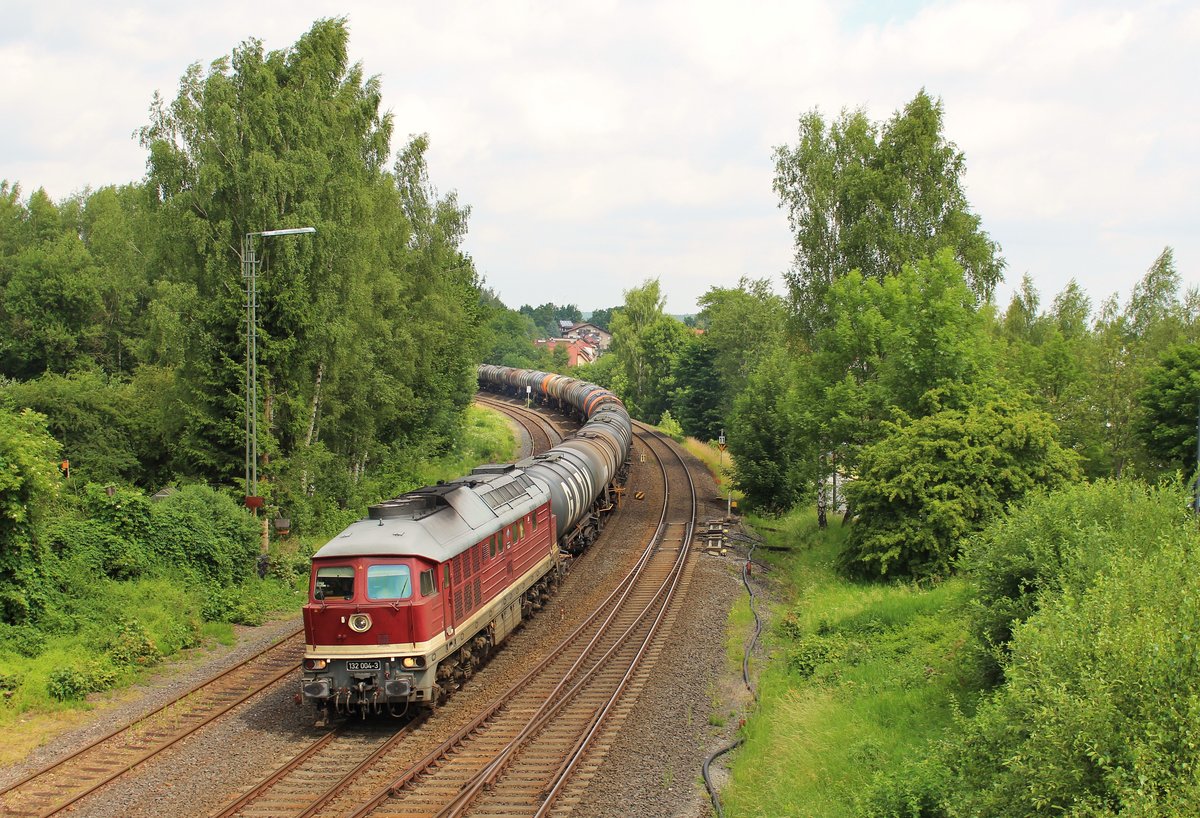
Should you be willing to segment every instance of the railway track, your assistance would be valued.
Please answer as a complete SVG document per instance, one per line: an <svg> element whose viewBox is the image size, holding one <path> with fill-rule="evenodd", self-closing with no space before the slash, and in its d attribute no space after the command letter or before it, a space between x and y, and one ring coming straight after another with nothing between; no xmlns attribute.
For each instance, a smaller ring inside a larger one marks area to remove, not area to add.
<svg viewBox="0 0 1200 818"><path fill-rule="evenodd" d="M661 436L643 427L637 434L658 459L663 475L664 508L655 533L637 564L595 613L542 662L481 712L477 718L351 813L355 816L450 816L470 813L537 816L548 814L585 760L601 755L612 727L628 706L625 694L640 683L644 660L655 652L655 639L673 618L672 604L683 580L696 512L695 491L683 460Z"/></svg>
<svg viewBox="0 0 1200 818"><path fill-rule="evenodd" d="M421 715L398 728L361 732L362 724L341 725L318 738L305 750L246 793L213 814L213 818L290 815L306 818L317 814L344 789L395 747L425 720Z"/></svg>
<svg viewBox="0 0 1200 818"><path fill-rule="evenodd" d="M179 742L297 669L303 648L303 630L298 629L267 649L201 683L168 704L105 735L73 753L30 773L0 793L0 815L45 817L56 814Z"/></svg>
<svg viewBox="0 0 1200 818"><path fill-rule="evenodd" d="M519 402L500 399L480 393L475 396L475 402L502 412L521 426L530 440L531 454L536 455L553 447L563 440L563 432L543 414L528 408Z"/></svg>
<svg viewBox="0 0 1200 818"><path fill-rule="evenodd" d="M341 815L340 805L357 806L361 798L368 798L390 782L397 770L406 768L415 756L409 748L400 746L403 739L424 721L423 717L395 731L382 733L359 723L344 724L311 742L304 750L248 791L211 813L212 818L232 818L236 816L288 816ZM540 413L518 403L479 395L476 400L508 415L525 428L537 451L543 451L561 440L564 433ZM407 752L410 758L399 761ZM337 806L331 803L337 797Z"/></svg>

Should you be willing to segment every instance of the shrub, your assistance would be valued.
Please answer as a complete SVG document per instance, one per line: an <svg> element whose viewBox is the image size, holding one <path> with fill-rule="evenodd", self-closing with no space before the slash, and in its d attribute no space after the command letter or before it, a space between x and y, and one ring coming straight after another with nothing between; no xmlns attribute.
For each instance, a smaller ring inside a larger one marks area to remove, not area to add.
<svg viewBox="0 0 1200 818"><path fill-rule="evenodd" d="M256 597L248 595L248 587L212 588L209 592L203 610L203 615L206 620L254 626L261 625L265 619L265 611L261 603Z"/></svg>
<svg viewBox="0 0 1200 818"><path fill-rule="evenodd" d="M48 545L65 560L97 575L102 575L121 580L139 577L150 568L149 556L140 541L130 539L116 532L109 523L99 519L77 519L65 518L48 526L44 536Z"/></svg>
<svg viewBox="0 0 1200 818"><path fill-rule="evenodd" d="M97 659L89 661L83 661L51 671L47 683L47 691L54 698L60 701L66 701L80 699L92 692L97 692L109 689L115 684L117 677L117 670L110 665L106 659Z"/></svg>
<svg viewBox="0 0 1200 818"><path fill-rule="evenodd" d="M29 625L12 625L0 623L0 647L29 658L35 658L44 651L46 646L46 636L38 629Z"/></svg>
<svg viewBox="0 0 1200 818"><path fill-rule="evenodd" d="M1150 489L1132 482L1108 481L1036 497L1008 521L989 530L971 556L977 582L981 582L980 622L987 633L1007 632L1007 650L998 654L1006 679L970 718L963 716L935 752L878 780L869 800L871 815L1154 816L1194 814L1200 791L1194 771L1200 768L1200 656L1193 642L1200 629L1200 543L1193 520L1181 512L1184 495L1180 489Z"/></svg>
<svg viewBox="0 0 1200 818"><path fill-rule="evenodd" d="M683 428L668 410L663 412L658 425L659 429L677 442L682 443L685 437Z"/></svg>
<svg viewBox="0 0 1200 818"><path fill-rule="evenodd" d="M133 619L121 622L105 653L116 666L147 666L155 664L160 660L162 655L144 626Z"/></svg>
<svg viewBox="0 0 1200 818"><path fill-rule="evenodd" d="M1077 476L1076 456L1056 443L1054 422L1044 412L1026 409L992 396L961 408L948 408L911 422L888 424L890 431L881 441L863 450L859 479L846 488L858 516L840 564L848 573L870 576L945 576L953 567L963 540L1003 513L1006 506L1037 486L1054 486Z"/></svg>
<svg viewBox="0 0 1200 818"><path fill-rule="evenodd" d="M139 544L147 541L151 535L152 528L151 511L152 504L143 491L136 489L118 486L103 486L93 483L86 486L80 503L84 515L89 519L103 524L110 530L121 536Z"/></svg>
<svg viewBox="0 0 1200 818"><path fill-rule="evenodd" d="M0 670L0 695L6 700L10 699L20 686L23 680L23 675L15 670Z"/></svg>
<svg viewBox="0 0 1200 818"><path fill-rule="evenodd" d="M255 519L231 499L205 486L193 485L185 487L158 503L153 504L151 513L154 549L164 562L222 585L227 585L250 577L254 571L259 551L259 534Z"/></svg>
<svg viewBox="0 0 1200 818"><path fill-rule="evenodd" d="M1086 589L1117 553L1126 552L1145 555L1157 549L1159 543L1153 533L1167 527L1186 524L1186 495L1178 488L1152 488L1132 480L1104 480L1033 495L1023 507L989 527L966 548L962 562L978 591L973 608L974 631L991 652L990 674L997 679L1014 629L1035 613L1044 601L1066 591L1077 594Z"/></svg>

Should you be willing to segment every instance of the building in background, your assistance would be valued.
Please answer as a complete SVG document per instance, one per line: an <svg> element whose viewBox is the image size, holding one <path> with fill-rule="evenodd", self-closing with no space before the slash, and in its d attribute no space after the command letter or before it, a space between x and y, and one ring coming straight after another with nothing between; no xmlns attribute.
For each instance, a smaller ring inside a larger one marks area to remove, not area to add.
<svg viewBox="0 0 1200 818"><path fill-rule="evenodd" d="M568 358L568 367L574 367L582 363L591 363L599 356L599 350L589 342L579 338L559 338L557 339L538 339L534 344L539 348L544 348L553 352L559 345L566 345Z"/></svg>
<svg viewBox="0 0 1200 818"><path fill-rule="evenodd" d="M600 352L607 351L611 345L612 334L592 323L582 323L578 324L572 324L561 331L564 338L584 340ZM560 326L565 323L570 325L570 322L560 322Z"/></svg>

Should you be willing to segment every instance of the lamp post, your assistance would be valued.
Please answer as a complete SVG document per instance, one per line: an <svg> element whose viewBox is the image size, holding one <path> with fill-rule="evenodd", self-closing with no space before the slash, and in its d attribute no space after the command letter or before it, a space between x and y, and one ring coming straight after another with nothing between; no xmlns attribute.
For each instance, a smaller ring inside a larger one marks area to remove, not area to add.
<svg viewBox="0 0 1200 818"><path fill-rule="evenodd" d="M316 233L316 227L299 227L246 233L242 242L241 255L243 276L246 280L246 323L245 428L245 505L256 510L263 504L262 497L257 495L258 481L258 439L257 416L258 394L257 361L257 298L256 279L257 261L255 256L254 237L259 236L266 238L277 236Z"/></svg>

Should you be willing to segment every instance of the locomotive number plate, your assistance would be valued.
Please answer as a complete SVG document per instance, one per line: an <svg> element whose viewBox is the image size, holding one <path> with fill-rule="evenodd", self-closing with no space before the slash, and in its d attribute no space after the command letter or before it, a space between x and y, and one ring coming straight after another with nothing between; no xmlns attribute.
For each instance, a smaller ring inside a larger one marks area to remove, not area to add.
<svg viewBox="0 0 1200 818"><path fill-rule="evenodd" d="M347 661L347 671L376 671L381 668L381 664L379 660L374 660L370 661Z"/></svg>

